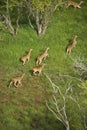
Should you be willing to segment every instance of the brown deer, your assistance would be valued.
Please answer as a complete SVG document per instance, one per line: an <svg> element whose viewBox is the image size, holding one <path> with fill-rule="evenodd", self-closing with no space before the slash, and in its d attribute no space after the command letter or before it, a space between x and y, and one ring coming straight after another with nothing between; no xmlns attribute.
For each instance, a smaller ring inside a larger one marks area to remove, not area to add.
<svg viewBox="0 0 87 130"><path fill-rule="evenodd" d="M24 72L21 76L19 76L12 78L10 82L8 88L9 86L9 89L12 84L16 87L18 87L20 84L22 86L21 80L22 80L25 74Z"/></svg>
<svg viewBox="0 0 87 130"><path fill-rule="evenodd" d="M70 54L72 50L76 45L77 43L76 38L77 40L77 35L75 35L71 44L69 45L68 46L66 51L69 55Z"/></svg>
<svg viewBox="0 0 87 130"><path fill-rule="evenodd" d="M37 57L36 63L39 64L41 64L43 60L44 58L44 60L49 56L48 53L49 47L47 47L43 53Z"/></svg>
<svg viewBox="0 0 87 130"><path fill-rule="evenodd" d="M32 68L34 76L37 72L38 72L40 75L45 65L45 63L41 64L43 65L36 66Z"/></svg>
<svg viewBox="0 0 87 130"><path fill-rule="evenodd" d="M78 3L71 0L68 0L67 5L67 9L69 6L73 6L75 8L81 8L80 4L81 5L84 1L81 1Z"/></svg>
<svg viewBox="0 0 87 130"><path fill-rule="evenodd" d="M21 58L21 62L22 60L24 66L25 63L27 59L29 61L30 60L30 56L32 49L29 49L29 52Z"/></svg>

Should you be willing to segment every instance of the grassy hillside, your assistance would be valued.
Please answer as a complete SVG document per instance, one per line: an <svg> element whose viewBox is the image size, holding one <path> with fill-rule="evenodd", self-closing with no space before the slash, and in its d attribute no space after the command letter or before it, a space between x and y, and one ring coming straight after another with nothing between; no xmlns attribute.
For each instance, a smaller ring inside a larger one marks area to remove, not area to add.
<svg viewBox="0 0 87 130"><path fill-rule="evenodd" d="M24 25L20 27L19 32L17 36L12 36L3 29L0 33L1 40L0 41L0 129L3 130L65 130L64 126L58 121L46 107L46 100L49 100L51 98L52 92L51 86L44 74L45 73L50 76L53 81L57 84L62 86L61 89L64 89L66 84L68 84L71 79L67 78L64 80L60 80L59 73L75 77L79 76L78 72L74 70L72 58L73 59L80 56L86 58L87 56L87 3L85 2L80 9L75 9L71 7L67 9L66 8L58 10L55 13L44 37L42 38L38 37L35 31L31 29L28 25ZM39 76L32 76L31 71L30 71L35 64L35 60L38 55L48 46L50 47L49 54L49 58L45 60L46 65L41 75ZM70 113L69 118L70 122L71 130L85 130L82 119L80 118L78 110L75 105L70 102L68 109L68 113ZM83 105L87 104L87 92L80 90L77 85L80 83L73 79L72 82L74 86L74 91ZM24 71L25 76L22 82L24 87L14 88L14 85L9 89L7 87L11 78L18 75L22 74ZM67 46L72 39L75 34L78 36L77 40L77 44L70 55L67 55L65 50ZM33 50L31 54L30 63L26 62L26 63L23 67L20 58L27 52L29 48L32 48Z"/></svg>

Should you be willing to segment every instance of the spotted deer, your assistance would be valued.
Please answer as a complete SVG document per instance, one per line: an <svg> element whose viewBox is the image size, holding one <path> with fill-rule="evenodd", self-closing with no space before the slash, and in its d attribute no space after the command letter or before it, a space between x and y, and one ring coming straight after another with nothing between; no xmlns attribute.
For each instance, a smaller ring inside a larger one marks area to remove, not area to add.
<svg viewBox="0 0 87 130"><path fill-rule="evenodd" d="M68 0L67 3L67 9L69 6L73 6L75 8L81 8L80 4L81 5L84 1L81 1L78 3L71 0Z"/></svg>
<svg viewBox="0 0 87 130"><path fill-rule="evenodd" d="M32 49L29 49L29 52L21 58L21 62L22 60L24 66L25 63L27 59L29 61L30 60L30 56Z"/></svg>
<svg viewBox="0 0 87 130"><path fill-rule="evenodd" d="M43 60L44 58L44 60L49 56L48 53L49 47L47 47L43 53L37 57L36 63L39 64L41 64Z"/></svg>
<svg viewBox="0 0 87 130"><path fill-rule="evenodd" d="M71 53L72 49L76 46L77 42L76 38L77 40L77 35L75 35L71 44L69 45L68 46L66 51L69 55Z"/></svg>
<svg viewBox="0 0 87 130"><path fill-rule="evenodd" d="M20 86L18 85L22 86L21 80L22 80L25 74L24 72L21 76L13 77L10 82L8 87L10 88L12 84L16 87Z"/></svg>
<svg viewBox="0 0 87 130"><path fill-rule="evenodd" d="M41 74L42 71L45 65L45 63L41 64L43 65L36 66L32 68L34 76L36 73Z"/></svg>

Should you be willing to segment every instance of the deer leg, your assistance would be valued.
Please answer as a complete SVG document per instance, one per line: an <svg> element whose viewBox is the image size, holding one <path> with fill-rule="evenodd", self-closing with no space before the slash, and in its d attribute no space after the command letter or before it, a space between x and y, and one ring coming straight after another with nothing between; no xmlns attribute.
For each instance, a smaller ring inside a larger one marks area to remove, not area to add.
<svg viewBox="0 0 87 130"><path fill-rule="evenodd" d="M33 75L36 75L36 71L33 71Z"/></svg>
<svg viewBox="0 0 87 130"><path fill-rule="evenodd" d="M45 60L46 60L46 57L42 58Z"/></svg>
<svg viewBox="0 0 87 130"><path fill-rule="evenodd" d="M38 60L37 59L36 64L38 64Z"/></svg>
<svg viewBox="0 0 87 130"><path fill-rule="evenodd" d="M40 76L41 72L41 71L38 71Z"/></svg>
<svg viewBox="0 0 87 130"><path fill-rule="evenodd" d="M27 59L29 63L29 59L31 58L27 58Z"/></svg>
<svg viewBox="0 0 87 130"><path fill-rule="evenodd" d="M68 48L66 52L68 55L69 51Z"/></svg>
<svg viewBox="0 0 87 130"><path fill-rule="evenodd" d="M17 87L17 82L14 82L14 86Z"/></svg>
<svg viewBox="0 0 87 130"><path fill-rule="evenodd" d="M13 82L12 80L11 82L10 82L8 87L10 88L10 87Z"/></svg>
<svg viewBox="0 0 87 130"><path fill-rule="evenodd" d="M40 65L42 61L42 58L39 62Z"/></svg>
<svg viewBox="0 0 87 130"><path fill-rule="evenodd" d="M66 9L67 8L71 5L66 5Z"/></svg>
<svg viewBox="0 0 87 130"><path fill-rule="evenodd" d="M71 50L69 50L68 54L72 53L71 52Z"/></svg>
<svg viewBox="0 0 87 130"><path fill-rule="evenodd" d="M81 8L81 6L78 6L78 8Z"/></svg>
<svg viewBox="0 0 87 130"><path fill-rule="evenodd" d="M23 61L23 66L25 63L25 61Z"/></svg>
<svg viewBox="0 0 87 130"><path fill-rule="evenodd" d="M19 85L22 86L21 80L20 82L19 80Z"/></svg>

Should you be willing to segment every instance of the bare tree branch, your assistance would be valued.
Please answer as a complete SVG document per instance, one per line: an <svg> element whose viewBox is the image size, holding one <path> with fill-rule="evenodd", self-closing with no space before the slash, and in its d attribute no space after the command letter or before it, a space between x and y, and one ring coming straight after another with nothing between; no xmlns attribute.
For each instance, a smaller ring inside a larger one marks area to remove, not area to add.
<svg viewBox="0 0 87 130"><path fill-rule="evenodd" d="M84 113L84 126L87 130L86 118Z"/></svg>
<svg viewBox="0 0 87 130"><path fill-rule="evenodd" d="M15 34L17 35L19 27L19 19L21 14L20 13L20 8L18 4L17 11L18 9L18 14L16 22L16 30Z"/></svg>
<svg viewBox="0 0 87 130"><path fill-rule="evenodd" d="M65 4L66 3L68 2L66 1L62 1L64 2L57 3L55 6L54 11L56 11L56 9L60 6Z"/></svg>
<svg viewBox="0 0 87 130"><path fill-rule="evenodd" d="M63 101L62 109L59 108L59 106L57 98L54 96L53 97L54 100L53 101L54 106L55 104L56 112L51 108L50 108L48 104L46 104L48 108L57 118L59 120L63 123L66 128L66 130L67 130L71 129L69 127L69 123L66 111L66 95L68 91L69 89L70 91L70 87L66 90L65 94L63 94L59 86L55 85L49 77L50 76L48 76L45 74L47 78L50 82L55 93L55 88L57 88L60 96L61 96L61 97Z"/></svg>
<svg viewBox="0 0 87 130"><path fill-rule="evenodd" d="M83 73L86 72L87 74L87 66L86 61L87 63L87 58L82 57L81 54L75 58L70 57L72 58L71 59L73 62L74 69L75 68L79 70Z"/></svg>
<svg viewBox="0 0 87 130"><path fill-rule="evenodd" d="M84 112L81 107L77 100L73 94L72 88L73 84L72 86L71 82L69 83L65 91L65 93L63 92L62 91L59 86L52 82L52 81L48 75L46 73L45 75L51 84L51 85L53 89L53 93L55 94L55 89L57 93L58 91L58 94L61 98L60 99L55 96L57 95L53 95L53 100L50 102L54 105L53 106L49 106L47 102L46 103L47 108L52 112L59 121L61 121L66 128L66 130L70 130L69 122L67 114L67 110L66 109L67 105L66 102L67 98L71 99L78 107L81 113L84 120L84 127L87 129L86 121L85 116L86 115L82 112ZM62 100L62 105L61 105L59 100ZM70 90L70 94L69 92Z"/></svg>
<svg viewBox="0 0 87 130"><path fill-rule="evenodd" d="M47 108L51 111L58 120L64 124L65 127L65 123L61 120L62 119L58 116L57 115L51 107L50 108L47 102L46 103Z"/></svg>
<svg viewBox="0 0 87 130"><path fill-rule="evenodd" d="M79 78L72 76L65 74L63 74L59 73L59 76L62 77L66 77L78 80L78 81L82 82L84 81L80 78Z"/></svg>

